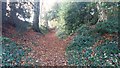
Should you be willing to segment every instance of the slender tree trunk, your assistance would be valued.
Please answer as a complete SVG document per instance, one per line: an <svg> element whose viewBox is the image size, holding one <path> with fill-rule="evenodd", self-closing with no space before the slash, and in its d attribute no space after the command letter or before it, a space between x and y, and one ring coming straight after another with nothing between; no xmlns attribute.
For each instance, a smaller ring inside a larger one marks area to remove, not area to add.
<svg viewBox="0 0 120 68"><path fill-rule="evenodd" d="M102 9L101 3L103 2L99 2L95 5L97 5L97 9L99 13L99 18L98 23L99 21L103 21L107 20L107 16L105 12L107 11L103 8Z"/></svg>
<svg viewBox="0 0 120 68"><path fill-rule="evenodd" d="M48 23L48 15L49 14L45 13L45 18L46 16L45 20L45 24L46 28L49 28Z"/></svg>
<svg viewBox="0 0 120 68"><path fill-rule="evenodd" d="M37 32L40 32L41 34L41 31L39 27L39 21L40 9L40 3L38 2L34 2L34 13L33 26L33 30Z"/></svg>

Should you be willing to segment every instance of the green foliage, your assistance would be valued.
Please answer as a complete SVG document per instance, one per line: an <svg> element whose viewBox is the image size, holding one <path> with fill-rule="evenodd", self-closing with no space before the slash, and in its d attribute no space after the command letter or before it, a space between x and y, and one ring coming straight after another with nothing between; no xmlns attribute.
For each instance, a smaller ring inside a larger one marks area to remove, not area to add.
<svg viewBox="0 0 120 68"><path fill-rule="evenodd" d="M25 57L27 55L27 53L29 53L31 50L30 48L27 48L27 49L23 49L27 47L23 47L23 46L17 44L9 39L9 38L6 38L6 37L0 37L0 40L2 42L2 63L3 63L3 66L21 65L21 62L23 60L23 57ZM27 61L25 60L25 63L27 63ZM26 59L27 59L27 58Z"/></svg>
<svg viewBox="0 0 120 68"><path fill-rule="evenodd" d="M120 52L120 50L118 48L118 42L115 40L110 40L112 41L106 40L105 41L105 42L99 45L94 49L92 49L92 48L96 41L97 40L103 39L104 40L102 37L98 36L93 36L95 37L91 36L87 36L87 35L85 36L79 35L75 37L72 43L68 46L66 51L68 59L68 63L71 65L77 65L84 66L82 65L87 66L85 65L92 66L118 66L118 62L119 60L118 55ZM93 57L92 54L94 51L95 55Z"/></svg>
<svg viewBox="0 0 120 68"><path fill-rule="evenodd" d="M112 19L107 19L109 20L102 22L98 22L100 23L96 24L96 30L99 31L97 32L102 34L107 33L111 33L109 34L113 33L117 33L118 31L119 26L118 25L118 19L116 18L117 19L113 18L110 18Z"/></svg>
<svg viewBox="0 0 120 68"><path fill-rule="evenodd" d="M116 14L117 12L118 14L118 11L114 12L116 13L112 12L113 13L115 14L109 15L108 14L108 18L107 20L102 22L98 22L92 25L89 23L90 24L85 24L78 28L77 30L78 34L69 45L67 48L66 52L67 54L68 59L68 63L71 65L90 66L114 66L119 67L119 55L120 51L118 47L118 40L117 42L118 36L116 35L114 37L114 34L119 34L118 33L119 28L118 25L118 18ZM113 35L112 39L110 40L106 39L101 35L105 35L103 34L113 34ZM105 42L103 42L94 48L93 47L97 41L101 40ZM110 14L111 14L111 12L109 13Z"/></svg>
<svg viewBox="0 0 120 68"><path fill-rule="evenodd" d="M118 66L118 62L119 60L118 55L120 52L120 50L118 48L118 42L113 40L114 41L107 41L95 48L95 56L93 58L95 59L92 61L91 62L96 65L111 66Z"/></svg>
<svg viewBox="0 0 120 68"><path fill-rule="evenodd" d="M15 28L17 32L21 33L27 31L28 29L29 26L30 28L30 23L26 21L22 22L24 21L18 20L19 23L16 23L16 28Z"/></svg>
<svg viewBox="0 0 120 68"><path fill-rule="evenodd" d="M66 22L63 22L64 24L66 33L69 34L73 32L74 31L76 31L74 30L78 27L77 26L81 25L77 23L83 23L82 18L84 17L80 16L83 14L80 14L80 9L79 11L77 5L79 5L79 3L71 3L73 4L68 4L68 6L65 6L67 7L63 10L64 12L60 13L64 15L63 17L61 14L61 19L62 19ZM62 21L63 20L60 21L61 23ZM69 8L68 9L68 7L69 7ZM66 10L66 8L67 8L67 9ZM74 11L73 12L73 10L74 10ZM80 18L81 18L81 19L80 20Z"/></svg>
<svg viewBox="0 0 120 68"><path fill-rule="evenodd" d="M46 27L41 25L40 28L42 34L45 34L49 32L49 29Z"/></svg>
<svg viewBox="0 0 120 68"><path fill-rule="evenodd" d="M68 48L75 49L77 48L72 48L72 47L76 46L78 48L89 47L93 45L95 43L92 43L96 41L95 40L94 36L89 36L80 35L76 36L74 40L71 42L70 47L67 48L70 49ZM77 49L77 50L78 50L79 49Z"/></svg>
<svg viewBox="0 0 120 68"><path fill-rule="evenodd" d="M59 11L60 6L59 5L61 4L56 3L55 4L50 11L47 12L45 16L45 20L47 20L52 21L50 20L57 19L58 18L58 14L57 14Z"/></svg>
<svg viewBox="0 0 120 68"><path fill-rule="evenodd" d="M91 3L87 2L89 3L85 2L87 3L83 2L72 2L68 3L64 3L62 4L60 10L59 8L58 16L59 14L58 22L59 20L58 33L57 31L58 35L59 36L64 35L68 36L66 35L70 35L74 33L74 31L75 33L77 29L83 25L88 23L93 25L93 24L97 23L98 17L98 11L97 11L94 3ZM91 14L93 11L94 14L93 15ZM94 4L94 8L93 6Z"/></svg>

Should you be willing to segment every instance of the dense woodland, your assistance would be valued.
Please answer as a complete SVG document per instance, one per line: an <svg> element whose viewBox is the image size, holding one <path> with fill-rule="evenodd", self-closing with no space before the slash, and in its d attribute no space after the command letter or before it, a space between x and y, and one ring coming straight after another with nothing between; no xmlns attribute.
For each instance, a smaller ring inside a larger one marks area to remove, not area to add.
<svg viewBox="0 0 120 68"><path fill-rule="evenodd" d="M35 1L27 2L22 2L22 0L17 1L19 2L2 2L2 36L0 36L0 40L2 43L2 54L0 54L0 60L2 60L2 64L0 64L0 66L22 65L26 66L30 65L47 66L66 66L64 65L71 66L114 66L118 68L120 63L120 51L118 38L119 32L119 12L120 7L119 2L103 2L99 1L95 2L55 2L54 6L49 10L45 11L42 0L39 1L41 2L33 2Z"/></svg>

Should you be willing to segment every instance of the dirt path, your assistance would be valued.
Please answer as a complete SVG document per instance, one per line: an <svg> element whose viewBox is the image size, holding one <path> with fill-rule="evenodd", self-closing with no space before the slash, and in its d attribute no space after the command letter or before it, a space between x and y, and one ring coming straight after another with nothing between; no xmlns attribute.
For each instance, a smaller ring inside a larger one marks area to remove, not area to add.
<svg viewBox="0 0 120 68"><path fill-rule="evenodd" d="M64 40L62 40L55 36L55 30L50 30L50 32L44 35L42 35L32 31L31 29L30 31L28 31L21 36L20 34L20 36L16 36L10 39L13 39L11 40L18 42L16 43L20 44L18 43L23 44L31 48L32 48L32 52L29 53L29 56L36 59L37 60L35 61L41 63L38 65L47 66L62 66L67 65L67 60L66 60L67 58L65 56L65 51L68 43L72 40L73 36L71 36Z"/></svg>
<svg viewBox="0 0 120 68"><path fill-rule="evenodd" d="M36 36L34 40L36 40L37 43L34 45L38 45L31 48L33 48L32 55L34 57L39 61L40 61L42 65L46 65L49 66L47 65L52 66L57 65L61 66L62 65L66 65L67 63L65 55L65 49L67 45L70 41L72 38L73 37L70 37L65 40L61 40L56 37L55 34L54 30L51 31L47 34L44 36L36 35Z"/></svg>

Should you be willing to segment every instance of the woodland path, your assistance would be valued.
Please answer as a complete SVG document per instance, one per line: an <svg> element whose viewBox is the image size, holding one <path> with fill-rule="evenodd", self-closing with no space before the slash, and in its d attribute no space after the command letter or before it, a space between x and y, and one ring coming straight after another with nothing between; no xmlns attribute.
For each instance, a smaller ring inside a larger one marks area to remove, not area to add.
<svg viewBox="0 0 120 68"><path fill-rule="evenodd" d="M31 57L37 60L35 61L39 63L38 65L43 66L63 66L67 65L67 58L65 56L65 52L66 48L72 39L73 39L74 35L73 36L69 36L69 37L63 40L58 38L55 34L55 30L53 29L51 29L50 32L46 33L48 34L43 35L39 34L40 33L35 32L32 30L26 31L28 32L23 33L23 35L17 35L11 38L12 40L17 42L18 44L22 44L26 46L31 48L32 50L28 55L28 57ZM14 30L11 30L9 33L13 34L14 32Z"/></svg>

